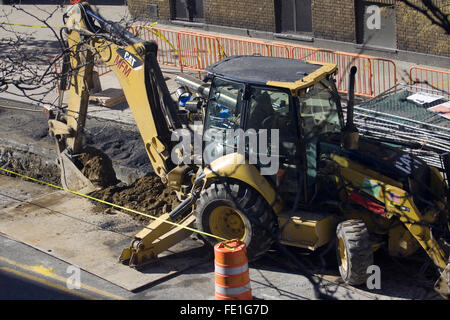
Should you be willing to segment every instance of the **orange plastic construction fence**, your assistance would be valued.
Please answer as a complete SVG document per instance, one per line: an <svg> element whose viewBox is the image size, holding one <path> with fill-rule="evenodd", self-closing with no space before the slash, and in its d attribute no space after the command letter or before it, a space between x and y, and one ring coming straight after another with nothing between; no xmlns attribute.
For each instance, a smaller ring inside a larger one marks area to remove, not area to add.
<svg viewBox="0 0 450 320"><path fill-rule="evenodd" d="M420 86L432 89L437 89L445 91L448 93L450 92L450 72L447 71L428 68L416 66L414 66L409 69L409 80L410 84L416 84Z"/></svg>
<svg viewBox="0 0 450 320"><path fill-rule="evenodd" d="M251 300L252 298L248 266L248 261L246 253L246 247L245 243L239 240L232 240L218 243L214 246L215 262L215 296L216 300Z"/></svg>
<svg viewBox="0 0 450 320"><path fill-rule="evenodd" d="M363 55L344 52L334 51L276 42L268 42L228 36L209 34L184 30L180 31L144 26L132 26L131 31L143 39L156 41L159 47L158 60L161 64L170 66L179 67L182 73L184 69L201 72L208 66L228 56L235 55L257 55L290 58L312 61L334 63L338 65L337 82L338 90L344 94L347 90L347 85L348 74L351 66L358 66L357 80L355 86L355 94L368 97L373 97L394 86L397 82L397 72L395 63L390 60Z"/></svg>
<svg viewBox="0 0 450 320"><path fill-rule="evenodd" d="M347 92L348 85L347 81L349 71L352 66L358 66L358 71L355 86L355 95L367 97L373 97L394 86L397 82L397 71L395 63L390 60L363 55L308 47L291 44L261 41L235 37L209 34L184 30L180 31L146 26L130 26L128 30L144 40L154 40L158 45L158 62L162 65L170 66L179 68L181 73L187 70L203 72L206 67L228 56L237 55L255 55L290 58L320 62L335 63L338 67L336 78L337 89L342 93ZM101 77L112 70L100 61L96 61L95 69Z"/></svg>

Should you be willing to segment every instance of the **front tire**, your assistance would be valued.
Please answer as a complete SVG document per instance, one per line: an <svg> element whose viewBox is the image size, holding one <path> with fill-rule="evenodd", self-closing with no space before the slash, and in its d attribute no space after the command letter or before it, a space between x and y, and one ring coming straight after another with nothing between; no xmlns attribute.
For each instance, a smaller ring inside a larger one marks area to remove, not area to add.
<svg viewBox="0 0 450 320"><path fill-rule="evenodd" d="M367 270L368 267L373 264L373 252L368 230L364 222L360 220L347 220L339 224L336 231L337 237L336 250L340 274L345 283L352 285L360 285L366 282L368 277Z"/></svg>
<svg viewBox="0 0 450 320"><path fill-rule="evenodd" d="M202 193L201 197L197 200L195 212L197 229L204 232L210 233L229 240L234 239L239 239L245 243L247 247L247 256L249 260L253 260L261 256L269 249L273 242L273 235L275 234L277 226L275 217L272 210L263 197L256 191L250 187L243 184L222 182L212 184ZM220 240L206 236L201 236L206 242L212 245L216 244Z"/></svg>

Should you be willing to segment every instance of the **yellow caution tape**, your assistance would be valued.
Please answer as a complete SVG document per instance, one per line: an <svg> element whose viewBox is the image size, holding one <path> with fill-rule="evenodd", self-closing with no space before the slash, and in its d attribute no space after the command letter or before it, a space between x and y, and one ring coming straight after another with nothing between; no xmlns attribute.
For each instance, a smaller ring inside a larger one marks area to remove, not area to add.
<svg viewBox="0 0 450 320"><path fill-rule="evenodd" d="M40 26L31 25L21 24L14 24L12 23L0 22L0 25L5 25L16 26L25 27L42 28L46 28L61 29L61 27L56 27Z"/></svg>
<svg viewBox="0 0 450 320"><path fill-rule="evenodd" d="M154 216L140 212L136 210L132 209L92 197L88 195L84 194L71 190L37 179L12 171L2 168L0 168L3 171L26 179L46 185L57 189L72 193L73 194L101 203L120 209L140 215L169 224L174 226L179 227L210 237L215 238L222 241L230 240L215 235L192 228L170 221Z"/></svg>
<svg viewBox="0 0 450 320"><path fill-rule="evenodd" d="M219 59L221 60L227 58L227 54L226 54L224 49L223 48L220 44L219 42L218 45L220 50Z"/></svg>
<svg viewBox="0 0 450 320"><path fill-rule="evenodd" d="M168 44L177 55L180 55L178 51L175 47L161 32L156 29L152 28L158 23L156 21L149 26L136 26L136 31L138 32L137 36L139 36L139 28L142 29L150 31L153 34L157 37L164 41L168 43ZM184 58L180 56L182 60L186 60Z"/></svg>

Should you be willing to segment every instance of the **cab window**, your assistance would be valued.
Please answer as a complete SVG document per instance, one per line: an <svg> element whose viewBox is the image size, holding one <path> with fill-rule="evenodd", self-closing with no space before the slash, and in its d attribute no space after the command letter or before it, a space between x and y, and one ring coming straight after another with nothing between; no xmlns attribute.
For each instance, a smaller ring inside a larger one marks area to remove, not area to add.
<svg viewBox="0 0 450 320"><path fill-rule="evenodd" d="M205 122L206 129L210 129L214 128L219 129L236 129L240 127L242 103L242 96L244 89L244 85L242 84L218 78L215 78L212 83Z"/></svg>
<svg viewBox="0 0 450 320"><path fill-rule="evenodd" d="M203 140L204 140L204 150L203 159L205 163L209 163L218 158L224 155L235 148L237 140L234 136L227 135L227 131L235 130L241 127L242 103L242 97L245 86L243 84L215 77L212 82L207 108L205 116Z"/></svg>
<svg viewBox="0 0 450 320"><path fill-rule="evenodd" d="M306 89L304 93L299 98L299 112L300 126L306 138L315 136L318 134L335 132L339 132L342 128L343 122L338 111L339 107L336 98L333 93L333 84L328 80L325 79Z"/></svg>

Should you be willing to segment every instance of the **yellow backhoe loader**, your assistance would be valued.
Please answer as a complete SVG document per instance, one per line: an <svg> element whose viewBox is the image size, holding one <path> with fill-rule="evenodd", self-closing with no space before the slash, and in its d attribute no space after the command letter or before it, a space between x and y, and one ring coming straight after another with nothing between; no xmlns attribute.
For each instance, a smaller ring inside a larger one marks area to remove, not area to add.
<svg viewBox="0 0 450 320"><path fill-rule="evenodd" d="M346 124L334 78L337 65L309 61L257 56L236 56L226 58L208 67L204 81L184 78L196 87L197 100L188 101L187 107L180 109L170 95L158 64L156 43L142 40L116 24L103 19L85 2L72 5L64 15L67 50L63 73L70 74L66 81L61 80L61 89L68 89L68 107L54 110L49 121L50 132L56 138L63 186L86 193L93 189L93 184L81 174L77 157L83 150L83 129L85 124L94 55L111 68L119 80L134 117L155 173L177 193L182 201L180 205L136 235L129 248L125 248L119 260L135 268L156 260L159 254L191 234L187 227L226 239L241 239L247 244L249 260L264 254L275 241L290 246L316 250L335 241L340 273L345 283L358 286L366 281L368 267L373 264L373 252L384 245L392 256L410 256L420 248L425 251L441 275L436 285L442 295L448 295L449 255L450 246L448 188L444 178L450 171L442 172L385 141L377 141L361 137L353 123L353 90L356 68L351 69ZM191 125L186 114L187 109L200 114L203 120L203 133L200 141L179 142L184 138L179 132L190 132ZM200 148L201 161L187 151ZM204 242L215 244L216 238L204 236ZM176 227L164 221L178 221ZM185 161L174 161L174 155Z"/></svg>

